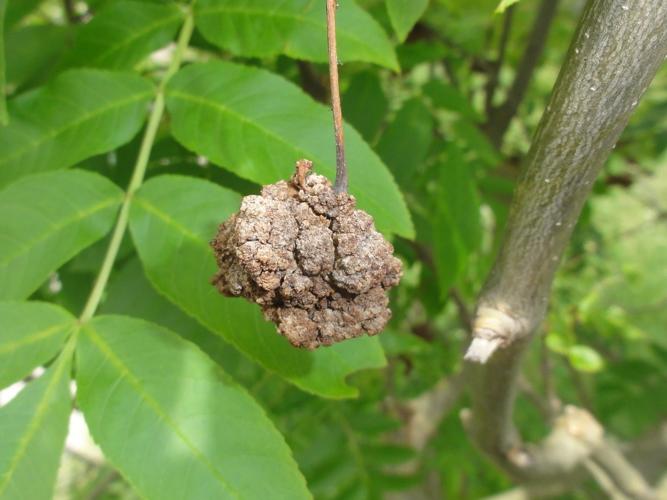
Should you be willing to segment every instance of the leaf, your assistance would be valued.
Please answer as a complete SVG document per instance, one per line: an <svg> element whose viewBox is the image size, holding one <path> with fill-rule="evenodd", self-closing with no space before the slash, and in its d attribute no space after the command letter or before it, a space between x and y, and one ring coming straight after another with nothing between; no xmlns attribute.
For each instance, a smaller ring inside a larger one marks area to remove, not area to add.
<svg viewBox="0 0 667 500"><path fill-rule="evenodd" d="M342 97L342 104L347 122L353 125L360 133L367 142L372 143L377 135L388 108L388 101L382 89L379 76L375 73L368 71L353 76L346 92Z"/></svg>
<svg viewBox="0 0 667 500"><path fill-rule="evenodd" d="M433 128L434 124L429 110L417 97L405 102L389 125L384 131L377 146L377 150L383 160L387 163L402 189L406 190L413 184L415 177L427 155L433 139Z"/></svg>
<svg viewBox="0 0 667 500"><path fill-rule="evenodd" d="M0 187L16 179L37 172L67 168L88 157L111 150L129 141L139 130L145 118L148 103L153 94L153 87L150 82L136 75L95 70L74 70L63 73L46 86L23 95L9 102L9 109L12 119L10 125L0 129Z"/></svg>
<svg viewBox="0 0 667 500"><path fill-rule="evenodd" d="M446 109L460 114L476 122L480 122L482 118L469 102L466 96L459 91L456 87L440 80L430 80L424 87L425 94L429 96L433 104L437 107Z"/></svg>
<svg viewBox="0 0 667 500"><path fill-rule="evenodd" d="M0 409L0 499L7 500L23 498L34 500L50 500L53 496L53 489L68 426L68 419L72 407L69 389L69 375L71 364L71 349L66 349L52 366L38 379L29 383L18 396L6 406Z"/></svg>
<svg viewBox="0 0 667 500"><path fill-rule="evenodd" d="M18 181L0 192L0 244L0 299L24 299L42 284L49 274L84 248L103 237L111 228L119 205L122 200L122 192L108 180L96 174L77 170L66 172L53 172L29 177Z"/></svg>
<svg viewBox="0 0 667 500"><path fill-rule="evenodd" d="M400 41L404 42L411 30L427 9L430 0L386 0L387 9L391 23Z"/></svg>
<svg viewBox="0 0 667 500"><path fill-rule="evenodd" d="M565 336L557 332L549 332L546 337L546 346L551 350L559 354L566 355L571 347L570 342Z"/></svg>
<svg viewBox="0 0 667 500"><path fill-rule="evenodd" d="M467 147L481 160L491 166L496 165L501 159L499 153L489 141L489 140L474 123L462 117L453 124L454 133L461 141Z"/></svg>
<svg viewBox="0 0 667 500"><path fill-rule="evenodd" d="M439 180L437 184L436 207L437 216L433 228L433 235L435 250L435 261L440 291L443 298L447 295L449 289L461 276L471 255L478 249L481 241L480 201L476 191L472 168L465 160L460 150L452 144L448 144L445 162L439 169Z"/></svg>
<svg viewBox="0 0 667 500"><path fill-rule="evenodd" d="M249 361L219 336L207 330L195 320L176 307L155 290L145 275L138 258L134 255L119 271L115 272L114 278L108 287L107 296L99 311L104 314L116 314L130 316L152 322L173 331L186 340L195 344L206 354L232 374L239 380L238 363L243 362L249 365ZM266 372L253 364L254 372L261 372L262 376Z"/></svg>
<svg viewBox="0 0 667 500"><path fill-rule="evenodd" d="M385 362L382 350L376 338L367 337L345 342L329 348L310 351L295 349L277 333L275 327L263 319L259 307L241 299L222 297L210 283L210 279L216 271L215 259L208 243L216 233L218 224L239 208L239 196L209 182L181 176L161 176L148 181L139 191L130 215L130 227L136 247L150 281L164 295L205 326L220 335L250 358L304 390L321 396L338 398L355 396L358 390L345 382L346 376L361 369L381 367Z"/></svg>
<svg viewBox="0 0 667 500"><path fill-rule="evenodd" d="M31 12L36 9L43 0L21 0L17 1L3 0L7 3L6 20L6 28L11 28Z"/></svg>
<svg viewBox="0 0 667 500"><path fill-rule="evenodd" d="M184 17L183 11L174 4L155 4L133 1L119 1L112 3L96 14L90 23L82 26L77 33L74 44L64 64L65 67L83 66L113 69L131 69L152 52L165 46L173 39Z"/></svg>
<svg viewBox="0 0 667 500"><path fill-rule="evenodd" d="M198 29L208 41L237 55L249 57L267 57L283 54L295 58L324 63L328 62L325 3L311 0L292 0L288 2L276 2L272 0L199 0L195 6L195 22ZM344 0L337 11L337 37L339 58L342 62L361 61L375 63L397 71L398 65L394 50L386 35L374 19L352 0Z"/></svg>
<svg viewBox="0 0 667 500"><path fill-rule="evenodd" d="M284 440L259 405L225 373L195 347L168 330L148 322L120 316L99 316L84 326L77 351L78 400L92 434L108 458L123 474L143 497L159 499L239 498L256 499L276 498L291 499L310 498L305 483ZM159 448L159 460L148 460L148 453Z"/></svg>
<svg viewBox="0 0 667 500"><path fill-rule="evenodd" d="M5 46L5 36L4 32L6 7L8 0L0 0L0 127L7 125L9 118L7 113L6 96L7 92L6 89L6 69Z"/></svg>
<svg viewBox="0 0 667 500"><path fill-rule="evenodd" d="M296 159L307 158L314 161L315 169L332 179L335 171L335 151L330 112L327 108L313 101L294 85L277 76L262 70L220 61L201 64L194 64L182 69L169 83L167 93L167 106L172 116L172 131L176 139L188 148L244 178L263 184L271 183L292 176ZM345 131L350 182L350 190L357 198L359 206L373 215L380 230L412 238L414 232L407 208L397 187L386 168L355 130L348 126Z"/></svg>
<svg viewBox="0 0 667 500"><path fill-rule="evenodd" d="M600 371L604 365L604 361L598 352L588 346L582 345L572 345L568 351L568 358L573 367L579 371L593 373Z"/></svg>
<svg viewBox="0 0 667 500"><path fill-rule="evenodd" d="M61 348L68 334L72 332L76 325L76 320L67 311L51 304L35 302L0 302L0 381L0 388L5 387L22 379L31 373L34 368L45 363L54 357Z"/></svg>
<svg viewBox="0 0 667 500"><path fill-rule="evenodd" d="M68 39L71 32L69 26L43 25L31 25L15 29L6 35L7 79L7 89L10 94L18 92L27 87L36 85L45 80L68 48Z"/></svg>
<svg viewBox="0 0 667 500"><path fill-rule="evenodd" d="M501 0L494 12L494 13L498 14L503 13L510 7L515 4L519 2L519 0Z"/></svg>

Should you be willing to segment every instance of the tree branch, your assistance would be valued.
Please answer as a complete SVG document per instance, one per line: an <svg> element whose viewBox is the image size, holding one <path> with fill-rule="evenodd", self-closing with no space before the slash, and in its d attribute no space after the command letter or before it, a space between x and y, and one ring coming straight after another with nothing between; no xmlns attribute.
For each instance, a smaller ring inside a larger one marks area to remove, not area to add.
<svg viewBox="0 0 667 500"><path fill-rule="evenodd" d="M348 176L345 158L343 121L339 85L338 66L339 62L337 54L336 39L336 10L338 7L338 0L327 0L326 4L327 22L327 33L329 65L331 100L334 125L334 131L336 147L336 176L334 188L337 193L348 191Z"/></svg>
<svg viewBox="0 0 667 500"><path fill-rule="evenodd" d="M514 196L504 240L493 268L478 300L472 342L465 359L478 363L472 370L472 412L469 419L469 428L475 442L512 476L523 481L534 481L569 472L568 468L558 463L559 458L584 458L581 453L563 457L564 451L550 448L548 438L538 446L524 446L511 421L520 363L524 352L544 316L554 274L594 180L625 126L633 110L667 54L667 4L662 0L636 0L632 2L591 0L583 15L548 106L539 126Z"/></svg>
<svg viewBox="0 0 667 500"><path fill-rule="evenodd" d="M615 443L609 439L605 439L593 452L589 461L593 464L608 477L614 487L620 494L619 496L633 499L644 500L649 500L655 498L655 494L644 478L637 470L622 454Z"/></svg>
<svg viewBox="0 0 667 500"><path fill-rule="evenodd" d="M515 5L511 5L506 11L503 20L503 24L499 41L498 54L490 69L487 82L485 88L485 109L488 116L493 112L493 100L498 84L498 79L500 71L504 62L507 44L511 30Z"/></svg>
<svg viewBox="0 0 667 500"><path fill-rule="evenodd" d="M524 97L532 76L543 51L558 4L558 0L542 0L525 51L521 60L513 83L503 104L497 108L491 107L489 114L486 129L491 141L498 149L501 145L503 138Z"/></svg>

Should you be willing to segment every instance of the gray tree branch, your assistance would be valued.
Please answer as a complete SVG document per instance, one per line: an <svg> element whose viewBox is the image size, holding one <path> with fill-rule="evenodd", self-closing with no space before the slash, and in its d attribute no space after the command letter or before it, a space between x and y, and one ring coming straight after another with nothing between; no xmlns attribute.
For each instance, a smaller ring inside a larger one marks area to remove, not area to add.
<svg viewBox="0 0 667 500"><path fill-rule="evenodd" d="M465 358L475 364L472 370L472 411L468 419L468 427L475 442L507 472L522 482L540 481L577 472L581 461L590 455L591 447L585 453L553 447L554 435L534 447L523 444L512 422L512 416L520 364L524 352L545 314L554 274L596 176L620 135L639 100L667 55L667 3L663 0L591 0L585 10L526 160L526 164L515 193L503 242L494 266L478 300L472 341Z"/></svg>

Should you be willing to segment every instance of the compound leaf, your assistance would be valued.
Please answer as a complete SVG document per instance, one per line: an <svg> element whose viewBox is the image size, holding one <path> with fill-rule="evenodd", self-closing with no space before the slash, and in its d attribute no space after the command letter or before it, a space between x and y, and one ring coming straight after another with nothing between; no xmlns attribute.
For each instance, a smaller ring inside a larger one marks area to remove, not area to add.
<svg viewBox="0 0 667 500"><path fill-rule="evenodd" d="M68 419L72 407L69 389L69 375L71 364L71 349L66 349L52 366L38 379L29 383L18 396L6 406L0 409L0 500L8 500L22 498L38 500L50 500L53 496L53 489L68 426Z"/></svg>
<svg viewBox="0 0 667 500"><path fill-rule="evenodd" d="M296 86L269 72L226 62L211 62L188 66L179 72L170 82L167 93L167 106L172 116L172 131L176 139L188 148L242 177L261 184L266 184L291 177L296 159L306 158L313 161L316 170L332 179L335 171L335 156L330 111L307 96ZM353 128L347 127L345 133L351 193L357 197L359 206L374 216L378 229L412 238L414 231L405 203L387 168Z"/></svg>
<svg viewBox="0 0 667 500"><path fill-rule="evenodd" d="M99 316L84 326L77 351L78 400L92 434L109 459L145 498L174 499L242 498L253 499L296 499L309 498L305 483L284 440L257 402L198 349L169 330L145 321L119 316ZM154 450L159 450L159 460L148 459Z"/></svg>
<svg viewBox="0 0 667 500"><path fill-rule="evenodd" d="M209 182L181 176L161 176L148 181L139 192L133 205L130 217L130 226L133 238L147 275L155 287L169 299L210 329L223 337L247 356L301 388L324 397L348 397L356 395L357 391L345 382L345 376L362 369L384 366L384 356L377 339L368 337L347 341L332 347L311 351L295 349L277 333L274 326L263 319L259 307L237 298L225 298L209 283L216 270L215 260L208 242L214 237L219 223L239 208L239 196Z"/></svg>
<svg viewBox="0 0 667 500"><path fill-rule="evenodd" d="M292 0L288 2L277 2L273 0L199 0L195 6L196 26L207 40L238 55L254 57L264 57L283 54L296 58L319 62L327 62L325 2L315 2L311 0ZM358 61L372 62L392 69L399 69L394 50L385 33L375 20L352 0L344 0L337 10L337 36L340 58L343 62Z"/></svg>
<svg viewBox="0 0 667 500"><path fill-rule="evenodd" d="M122 198L122 191L101 175L83 171L74 170L41 174L21 179L0 192L0 284L0 299L22 299L27 297L41 285L48 275L84 248L103 237L110 230Z"/></svg>
<svg viewBox="0 0 667 500"><path fill-rule="evenodd" d="M136 75L96 70L71 70L60 75L45 86L17 97L9 102L9 112L12 117L11 124L0 129L0 187L16 179L37 172L67 168L88 157L111 150L129 141L139 130L145 118L148 103L153 94L153 86L149 81Z"/></svg>

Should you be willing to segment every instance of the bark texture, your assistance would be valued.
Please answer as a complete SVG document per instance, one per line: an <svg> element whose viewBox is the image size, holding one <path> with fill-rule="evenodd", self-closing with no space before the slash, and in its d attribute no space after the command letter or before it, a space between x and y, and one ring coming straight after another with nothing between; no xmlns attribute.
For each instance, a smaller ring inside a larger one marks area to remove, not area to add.
<svg viewBox="0 0 667 500"><path fill-rule="evenodd" d="M290 182L283 181L263 187L261 196L245 196L239 211L221 225L218 234L212 243L220 269L212 281L222 293L229 296L242 296L260 305L267 319L276 323L279 331L296 347L314 348L367 334L377 334L382 330L391 316L386 290L398 284L401 274L401 263L393 254L393 248L375 228L372 217L365 212L355 208L355 198L346 193L336 192L324 176L309 173L313 163L303 160L297 163L297 172Z"/></svg>
<svg viewBox="0 0 667 500"><path fill-rule="evenodd" d="M547 108L534 139L515 193L502 246L492 271L478 300L472 342L465 359L474 362L472 386L473 406L468 428L478 444L516 479L529 481L569 472L560 452L547 441L538 446L524 446L512 423L512 412L522 354L545 314L554 274L597 174L614 146L639 100L667 55L667 3L663 0L591 0L585 9Z"/></svg>

